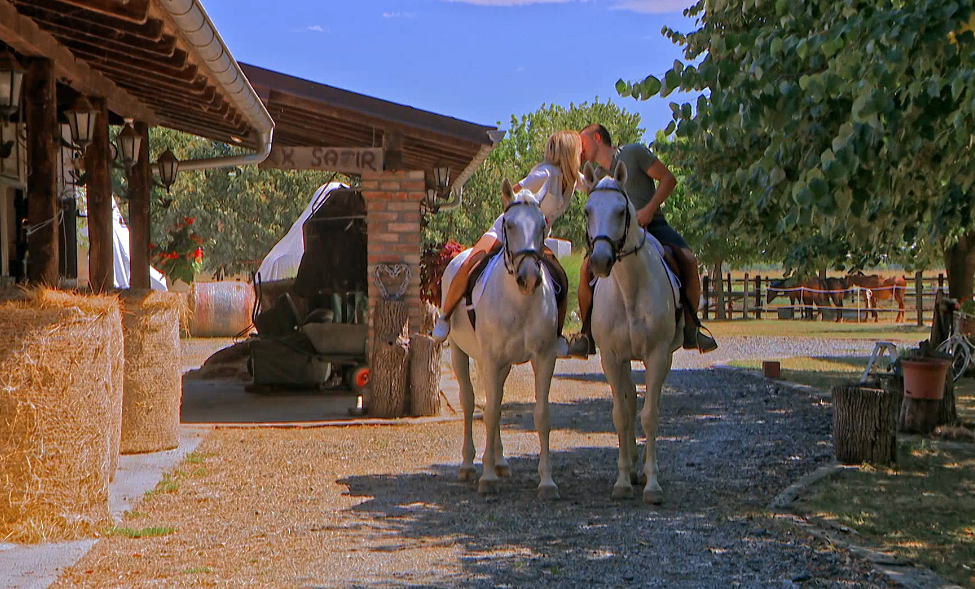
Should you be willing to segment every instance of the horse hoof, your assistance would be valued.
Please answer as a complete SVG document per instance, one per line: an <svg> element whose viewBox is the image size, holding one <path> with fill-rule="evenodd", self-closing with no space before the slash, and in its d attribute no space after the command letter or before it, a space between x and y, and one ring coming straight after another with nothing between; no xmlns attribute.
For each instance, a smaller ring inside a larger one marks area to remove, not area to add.
<svg viewBox="0 0 975 589"><path fill-rule="evenodd" d="M493 495L499 493L499 487L498 480L483 480L483 479L479 481L478 490L479 494L486 495Z"/></svg>
<svg viewBox="0 0 975 589"><path fill-rule="evenodd" d="M540 499L545 500L556 500L560 499L560 494L557 486L553 484L551 485L539 485L538 490L538 495Z"/></svg>
<svg viewBox="0 0 975 589"><path fill-rule="evenodd" d="M624 486L620 485L618 486L614 485L613 489L612 494L613 499L629 499L633 497L633 490L632 486Z"/></svg>
<svg viewBox="0 0 975 589"><path fill-rule="evenodd" d="M645 473L641 471L638 476L637 479L637 484L641 486L645 486L647 482L647 477Z"/></svg>
<svg viewBox="0 0 975 589"><path fill-rule="evenodd" d="M644 490L642 499L644 503L654 505L658 505L662 504L664 500L664 496L662 490L656 490L648 491Z"/></svg>
<svg viewBox="0 0 975 589"><path fill-rule="evenodd" d="M506 465L499 465L495 467L495 473L498 477L503 478L511 478L511 473L510 466Z"/></svg>
<svg viewBox="0 0 975 589"><path fill-rule="evenodd" d="M459 480L463 482L468 482L474 480L476 477L476 469L473 467L461 467L459 471Z"/></svg>

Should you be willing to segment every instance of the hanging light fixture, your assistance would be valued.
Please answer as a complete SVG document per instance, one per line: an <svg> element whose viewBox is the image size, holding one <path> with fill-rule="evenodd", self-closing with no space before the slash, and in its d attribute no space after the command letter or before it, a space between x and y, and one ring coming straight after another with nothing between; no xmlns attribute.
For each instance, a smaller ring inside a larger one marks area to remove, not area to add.
<svg viewBox="0 0 975 589"><path fill-rule="evenodd" d="M7 118L16 113L19 107L21 96L21 90L24 70L11 52L5 51L0 54L0 117Z"/></svg>
<svg viewBox="0 0 975 589"><path fill-rule="evenodd" d="M168 194L170 188L175 181L179 165L179 161L169 148L164 153L160 155L157 163L160 181L166 189Z"/></svg>
<svg viewBox="0 0 975 589"><path fill-rule="evenodd" d="M70 130L72 142L84 151L92 141L95 123L97 120L98 111L93 107L86 97L82 95L78 97L70 108L65 110L65 112Z"/></svg>
<svg viewBox="0 0 975 589"><path fill-rule="evenodd" d="M132 167L138 160L142 141L142 137L134 129L133 124L133 120L127 118L123 129L118 136L118 149L122 164L128 169Z"/></svg>
<svg viewBox="0 0 975 589"><path fill-rule="evenodd" d="M446 193L450 177L450 171L448 167L439 162L434 168L434 173L438 192L442 195Z"/></svg>

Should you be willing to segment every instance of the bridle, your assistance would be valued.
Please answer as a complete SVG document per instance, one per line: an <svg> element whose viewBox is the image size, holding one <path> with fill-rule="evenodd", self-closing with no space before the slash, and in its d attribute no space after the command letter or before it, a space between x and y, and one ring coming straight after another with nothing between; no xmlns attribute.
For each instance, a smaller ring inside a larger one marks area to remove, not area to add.
<svg viewBox="0 0 975 589"><path fill-rule="evenodd" d="M646 232L642 231L642 238L640 243L631 250L625 252L621 251L627 241L630 223L632 219L628 197L623 189L615 186L598 189L602 192L616 192L623 196L625 207L625 213L623 235L618 241L613 241L608 235L598 235L594 237L590 237L587 223L586 235L588 254L591 254L596 243L600 241L606 241L612 249L614 258L619 261L628 256L637 253L646 243Z"/></svg>
<svg viewBox="0 0 975 589"><path fill-rule="evenodd" d="M535 262L539 269L541 269L542 257L542 253L537 249L533 247L528 247L513 253L509 250L506 227L506 223L502 222L502 235L503 257L505 268L509 275L514 275L522 258L527 257L531 257ZM504 212L505 216L513 207L531 204L526 201L512 201L506 207Z"/></svg>

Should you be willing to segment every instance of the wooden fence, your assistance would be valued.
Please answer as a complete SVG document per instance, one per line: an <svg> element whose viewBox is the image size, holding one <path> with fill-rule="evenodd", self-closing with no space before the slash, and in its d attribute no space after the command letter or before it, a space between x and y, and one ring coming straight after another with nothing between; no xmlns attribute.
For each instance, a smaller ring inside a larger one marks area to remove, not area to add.
<svg viewBox="0 0 975 589"><path fill-rule="evenodd" d="M842 311L831 303L822 307L815 305L803 305L799 300L794 304L790 303L788 292L783 292L770 303L766 300L771 281L782 279L758 275L750 278L747 273L741 278L733 278L729 272L722 280L721 288L710 276L704 276L702 282L701 315L703 319L814 319L835 320L838 314L844 321L864 322L873 320L873 312L886 319L886 315L899 312L898 304L893 297L884 301L870 301L865 289L853 285L844 292ZM944 274L925 276L919 271L913 278L906 276L907 284L904 295L905 314L904 321L915 320L917 325L922 325L932 317L936 295L940 291L947 293L946 278ZM776 291L791 290L777 288ZM888 318L895 319L896 315Z"/></svg>

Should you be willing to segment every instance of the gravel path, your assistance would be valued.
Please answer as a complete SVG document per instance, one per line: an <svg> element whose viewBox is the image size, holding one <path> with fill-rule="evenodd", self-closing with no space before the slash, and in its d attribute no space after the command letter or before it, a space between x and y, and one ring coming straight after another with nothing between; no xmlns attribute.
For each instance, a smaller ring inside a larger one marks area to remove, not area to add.
<svg viewBox="0 0 975 589"><path fill-rule="evenodd" d="M550 504L535 499L537 438L533 432L528 369L515 369L507 385L503 435L514 475L497 497L479 498L475 484L456 481L461 429L457 423L412 427L266 431L215 430L203 445L206 459L177 476L179 491L152 496L126 526L174 526L174 534L148 539L108 538L61 578L57 587L175 587L204 585L234 587L666 587L670 588L781 587L889 587L887 581L853 558L768 516L764 509L776 493L830 459L830 408L816 397L776 388L748 375L702 368L706 363L741 358L842 354L871 349L872 342L781 341L777 338L728 339L714 355L678 352L664 395L659 454L666 503L660 507L645 506L638 500L614 501L609 497L615 476L616 438L612 424L610 395L596 360L559 362L552 393L554 475L564 499ZM480 449L483 431L475 427Z"/></svg>

